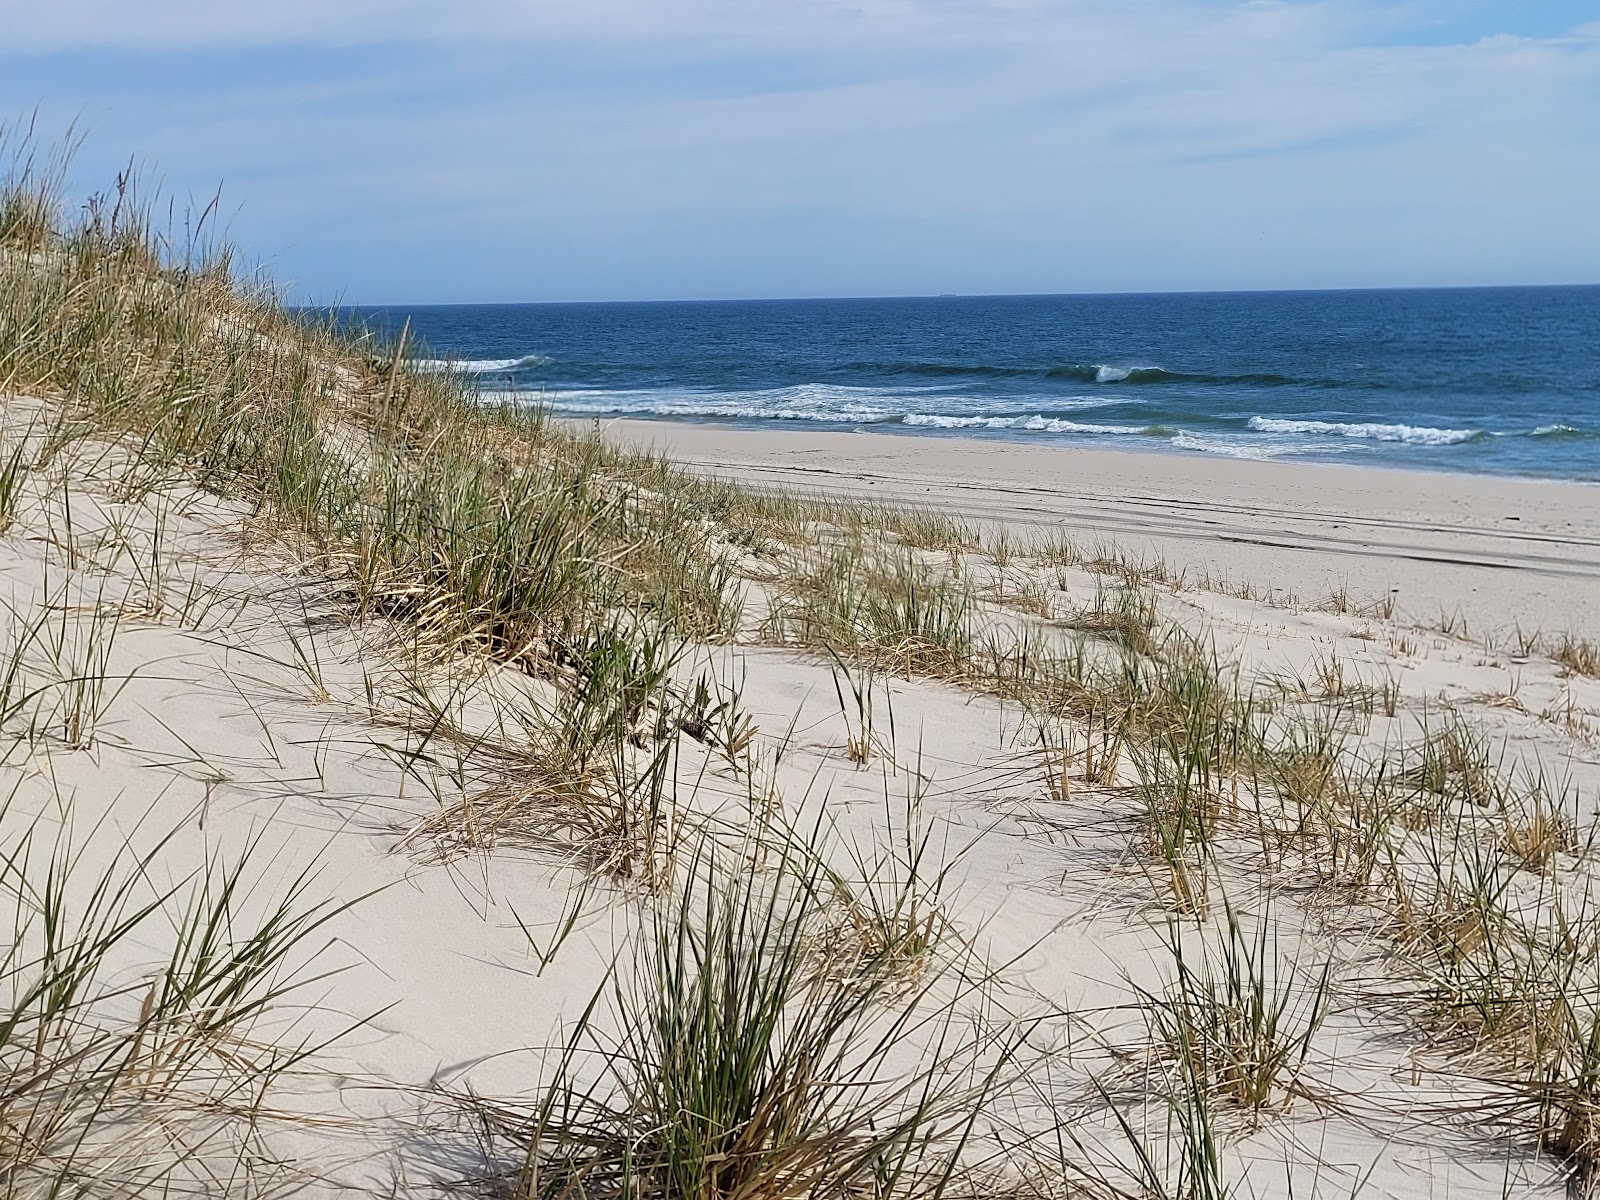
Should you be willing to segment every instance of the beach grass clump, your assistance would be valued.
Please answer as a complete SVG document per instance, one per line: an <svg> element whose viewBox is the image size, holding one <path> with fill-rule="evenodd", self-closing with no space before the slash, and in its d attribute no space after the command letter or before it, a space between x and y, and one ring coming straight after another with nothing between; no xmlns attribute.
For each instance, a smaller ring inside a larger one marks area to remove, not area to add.
<svg viewBox="0 0 1600 1200"><path fill-rule="evenodd" d="M963 1169L961 1152L984 1109L997 1067L954 1039L959 1021L948 1001L934 998L927 985L901 991L888 973L816 971L813 951L828 883L813 852L784 856L768 876L724 870L706 853L695 856L678 891L650 914L632 972L606 988L570 1036L558 1070L535 1111L520 1121L502 1113L495 1124L524 1151L515 1194L531 1198L586 1195L743 1200L771 1196L869 1195L887 1198L950 1194ZM608 998L618 1033L606 1037L593 1015ZM943 1061L935 1072L906 1043L937 1047ZM906 1060L903 1076L885 1064Z"/></svg>
<svg viewBox="0 0 1600 1200"><path fill-rule="evenodd" d="M0 1176L7 1196L171 1194L203 1183L254 1139L253 1124L270 1084L311 1048L265 1039L259 1022L302 982L316 932L342 908L308 903L309 869L267 900L255 895L255 842L227 863L214 856L175 885L156 885L151 865L163 846L140 852L125 843L91 860L92 839L75 845L70 829L10 812L15 795L0 810L10 829L0 856L0 892L12 924L0 967Z"/></svg>
<svg viewBox="0 0 1600 1200"><path fill-rule="evenodd" d="M882 830L888 845L850 843L845 849L846 867L820 863L830 891L823 916L829 932L822 969L848 975L879 972L914 981L934 966L938 952L956 939L956 930L946 911L947 888L962 854L949 854L947 840L934 841L934 828L924 817L923 804L928 783L917 769L908 774L908 788L902 810L896 813L886 787Z"/></svg>
<svg viewBox="0 0 1600 1200"><path fill-rule="evenodd" d="M1587 1195L1600 1175L1600 992L1591 978L1585 988L1574 979L1552 999L1553 1017L1544 1033L1526 1083L1526 1100L1531 1103L1540 1146L1570 1167L1575 1193Z"/></svg>
<svg viewBox="0 0 1600 1200"><path fill-rule="evenodd" d="M1590 639L1580 638L1569 633L1562 636L1551 651L1551 657L1570 672L1590 677L1600 677L1600 644Z"/></svg>
<svg viewBox="0 0 1600 1200"><path fill-rule="evenodd" d="M951 514L932 509L918 508L891 509L882 510L881 529L894 535L906 546L914 550L944 552L970 550L978 546L979 538L977 533L970 525Z"/></svg>
<svg viewBox="0 0 1600 1200"><path fill-rule="evenodd" d="M1253 1114L1289 1100L1332 1002L1330 964L1309 972L1280 949L1270 899L1261 903L1251 931L1234 905L1224 899L1224 932L1191 948L1183 921L1169 920L1166 938L1173 978L1162 992L1142 992L1142 1001L1155 1041L1171 1056L1180 1076L1179 1095L1195 1087Z"/></svg>
<svg viewBox="0 0 1600 1200"><path fill-rule="evenodd" d="M871 662L854 667L829 646L828 650L834 661L832 673L836 696L846 729L846 756L859 767L865 767L875 754L886 748L891 758L894 752L894 733L892 695L886 684L880 686L878 675ZM886 747L877 730L877 697L880 691L884 696L889 728Z"/></svg>
<svg viewBox="0 0 1600 1200"><path fill-rule="evenodd" d="M1256 755L1259 742L1251 700L1206 644L1175 630L1165 640L1161 654L1153 658L1129 658L1122 678L1130 722L1136 734L1129 744L1151 840L1168 870L1171 897L1180 912L1206 912L1205 884L1210 860L1223 822L1237 807L1238 781Z"/></svg>
<svg viewBox="0 0 1600 1200"><path fill-rule="evenodd" d="M402 734L398 745L379 744L407 775L433 793L438 806L411 826L401 843L442 859L509 846L562 850L578 856L590 869L655 890L669 880L680 815L676 773L685 734L732 758L751 740L751 725L734 696L700 678L685 686L673 674L688 648L668 633L619 614L615 622L566 645L545 678L524 685L451 669L453 660L419 655L406 671L403 705L373 715Z"/></svg>
<svg viewBox="0 0 1600 1200"><path fill-rule="evenodd" d="M1560 956L1543 936L1538 913L1519 904L1518 866L1494 845L1482 842L1460 829L1441 824L1404 843L1410 855L1396 858L1390 864L1391 919L1410 973L1423 984L1421 1000L1438 1032L1479 1053L1500 1045L1515 1053L1544 1025L1553 971L1559 974Z"/></svg>
<svg viewBox="0 0 1600 1200"><path fill-rule="evenodd" d="M1542 873L1557 866L1559 854L1580 854L1587 848L1595 829L1591 823L1586 839L1581 823L1579 794L1571 786L1551 784L1542 770L1526 765L1508 784L1506 798L1501 811L1501 844L1511 857L1526 871Z"/></svg>
<svg viewBox="0 0 1600 1200"><path fill-rule="evenodd" d="M1137 583L1128 583L1110 589L1098 588L1093 606L1069 617L1063 622L1066 627L1111 640L1135 654L1147 656L1154 654L1158 645L1155 638L1158 616L1155 598Z"/></svg>
<svg viewBox="0 0 1600 1200"><path fill-rule="evenodd" d="M876 551L857 540L846 540L814 557L785 579L771 597L764 632L783 644L831 648L838 653L871 660L906 674L956 676L967 667L973 644L974 599L968 586L934 569L910 552Z"/></svg>
<svg viewBox="0 0 1600 1200"><path fill-rule="evenodd" d="M1257 797L1269 793L1277 802L1277 813L1261 817L1296 837L1314 836L1321 831L1336 834L1342 824L1339 814L1329 809L1350 799L1345 781L1348 733L1336 710L1320 705L1305 709L1295 709L1281 715L1272 731L1273 751L1256 756L1252 780Z"/></svg>
<svg viewBox="0 0 1600 1200"><path fill-rule="evenodd" d="M1421 742L1407 751L1410 762L1401 769L1396 781L1409 788L1418 802L1426 802L1431 798L1440 802L1468 803L1481 808L1502 808L1507 796L1507 781L1483 735L1456 714L1451 713L1442 725L1425 728Z"/></svg>
<svg viewBox="0 0 1600 1200"><path fill-rule="evenodd" d="M1184 772L1184 765L1173 761L1159 745L1140 747L1132 756L1139 778L1138 793L1141 800L1152 845L1167 868L1170 900L1179 912L1203 914L1207 911L1207 871L1217 835L1217 795Z"/></svg>
<svg viewBox="0 0 1600 1200"><path fill-rule="evenodd" d="M121 609L108 601L103 586L98 595L88 595L68 582L52 588L47 581L44 602L37 610L20 610L0 601L8 620L4 641L0 643L0 726L28 745L54 735L68 748L81 749L93 743L101 719L127 683L129 676L112 673L111 661L122 620Z"/></svg>

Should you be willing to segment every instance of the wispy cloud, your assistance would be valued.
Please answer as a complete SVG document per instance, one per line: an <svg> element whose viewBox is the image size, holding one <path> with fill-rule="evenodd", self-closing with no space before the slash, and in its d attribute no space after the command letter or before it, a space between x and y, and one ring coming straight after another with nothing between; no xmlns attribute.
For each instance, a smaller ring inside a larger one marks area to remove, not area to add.
<svg viewBox="0 0 1600 1200"><path fill-rule="evenodd" d="M1410 37L1430 19L1424 5L1146 0L584 0L464 0L451 6L372 0L261 5L81 0L77 6L31 6L0 51L0 106L44 102L54 118L82 110L106 161L134 150L150 154L182 188L222 175L245 204L236 229L319 294L347 283L360 298L993 290L1480 281L1600 276L1600 225L1584 196L1600 193L1600 25L1525 36L1509 4L1480 12L1473 39Z"/></svg>

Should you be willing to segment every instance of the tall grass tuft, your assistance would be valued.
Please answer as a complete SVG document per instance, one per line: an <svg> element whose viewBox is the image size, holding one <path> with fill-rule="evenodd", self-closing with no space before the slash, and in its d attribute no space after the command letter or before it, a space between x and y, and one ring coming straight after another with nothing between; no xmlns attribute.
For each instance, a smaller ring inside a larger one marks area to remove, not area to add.
<svg viewBox="0 0 1600 1200"><path fill-rule="evenodd" d="M296 978L312 956L307 942L342 908L306 904L310 872L298 876L270 902L252 897L256 843L228 863L212 857L190 877L170 887L152 886L152 864L164 844L139 854L124 844L101 863L90 862L65 828L52 832L40 821L13 820L7 804L0 813L14 829L0 850L0 888L11 917L10 939L0 962L0 1174L8 1197L181 1191L203 1179L212 1155L234 1156L254 1138L251 1127L268 1085L311 1048L265 1040L256 1023L305 978Z"/></svg>
<svg viewBox="0 0 1600 1200"><path fill-rule="evenodd" d="M632 975L608 989L619 1034L603 1038L595 1015L602 993L573 1033L558 1072L529 1121L502 1126L526 1151L516 1193L527 1197L621 1196L734 1200L838 1193L885 1197L938 1195L962 1174L961 1155L1007 1053L985 1040L966 1042L955 1010L924 985L904 992L884 970L840 973L815 970L816 932L828 881L814 852L786 854L768 877L722 870L708 854L696 855L677 894L651 914ZM935 1072L928 1055L943 1060Z"/></svg>
<svg viewBox="0 0 1600 1200"><path fill-rule="evenodd" d="M1304 980L1298 960L1281 952L1269 905L1264 907L1252 930L1247 930L1236 907L1225 901L1225 928L1213 945L1186 946L1182 923L1169 921L1167 939L1174 979L1161 995L1145 993L1145 1009L1155 1037L1177 1061L1183 1089L1197 1088L1254 1113L1290 1098L1316 1035L1328 1013L1331 977L1328 964Z"/></svg>
<svg viewBox="0 0 1600 1200"><path fill-rule="evenodd" d="M966 667L972 650L973 598L966 585L943 575L908 553L880 553L849 540L807 564L786 581L772 598L765 630L776 640L791 644L830 648L837 653L865 658L908 674L959 675Z"/></svg>

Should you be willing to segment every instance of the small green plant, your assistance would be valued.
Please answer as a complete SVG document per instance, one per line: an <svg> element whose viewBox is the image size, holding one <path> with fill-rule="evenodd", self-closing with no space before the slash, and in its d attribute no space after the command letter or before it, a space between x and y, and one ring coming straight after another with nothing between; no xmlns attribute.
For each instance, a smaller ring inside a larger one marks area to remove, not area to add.
<svg viewBox="0 0 1600 1200"><path fill-rule="evenodd" d="M734 684L723 684L709 671L702 671L696 678L693 688L682 696L677 719L679 728L691 737L718 750L736 774L747 770L751 748L760 734L760 728L743 705L743 679Z"/></svg>
<svg viewBox="0 0 1600 1200"><path fill-rule="evenodd" d="M878 684L877 674L869 663L853 669L831 646L826 648L833 661L832 676L840 709L846 728L846 753L851 762L863 768L882 747L875 726L875 694ZM886 685L883 690L886 701L889 722L888 753L892 763L895 741L892 697Z"/></svg>
<svg viewBox="0 0 1600 1200"><path fill-rule="evenodd" d="M561 1062L534 1113L520 1121L501 1113L496 1125L524 1150L515 1194L529 1198L625 1195L733 1200L857 1192L882 1198L940 1194L961 1169L960 1151L984 1107L997 1067L982 1068L954 1038L956 1017L936 1004L930 1013L926 989L890 993L890 979L877 973L843 979L811 968L812 933L827 887L813 851L782 855L766 877L723 871L705 851L694 856L675 895L648 919L632 979L606 986L570 1036ZM942 1060L939 1071L917 1070L898 1081L885 1075L881 1062L890 1049L926 1032L932 1023ZM592 1016L609 994L620 1034L604 1038Z"/></svg>
<svg viewBox="0 0 1600 1200"><path fill-rule="evenodd" d="M1177 1064L1180 1096L1196 1088L1254 1113L1290 1098L1330 1003L1330 967L1325 964L1305 980L1298 960L1282 955L1269 901L1263 903L1253 931L1247 931L1237 909L1224 898L1225 929L1214 945L1202 943L1197 952L1187 945L1183 923L1169 920L1166 940L1175 976L1164 993L1143 995L1152 1034Z"/></svg>

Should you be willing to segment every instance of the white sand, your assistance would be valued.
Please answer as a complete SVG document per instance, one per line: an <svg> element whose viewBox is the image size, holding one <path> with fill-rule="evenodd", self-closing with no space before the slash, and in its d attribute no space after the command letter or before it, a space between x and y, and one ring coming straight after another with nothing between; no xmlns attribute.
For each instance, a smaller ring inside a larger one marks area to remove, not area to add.
<svg viewBox="0 0 1600 1200"><path fill-rule="evenodd" d="M139 547L172 564L171 607L196 577L213 601L205 613L130 607L117 638L114 669L127 677L87 750L48 738L10 748L0 783L16 795L7 823L71 802L72 822L106 851L123 834L143 845L178 827L158 864L179 877L210 851L234 853L254 834L268 884L318 862L311 895L362 901L328 927L323 965L344 968L300 997L311 1010L279 1014L276 1037L324 1034L366 1020L299 1071L264 1129L290 1191L416 1193L484 1171L472 1134L430 1090L436 1079L493 1095L527 1095L538 1085L542 1049L592 996L637 910L638 899L601 883L574 933L540 976L519 923L543 936L554 928L580 874L558 852L500 851L447 861L399 847L404 833L460 788L441 764L435 794L396 764L407 738L383 712L398 709L382 628L346 629L335 604L267 544L250 540L241 509L192 492L123 505L112 498L115 461L91 471L86 457L68 482L74 518L67 532L58 480L43 480L0 546L5 596L19 617L46 607L76 554L75 604L142 594ZM1425 706L1450 702L1524 758L1567 770L1591 801L1600 775L1587 733L1600 727L1600 681L1568 677L1551 661L1411 627L1460 608L1471 631L1595 629L1600 615L1600 490L1574 486L877 436L634 425L616 431L746 482L950 505L981 520L1065 527L1088 542L1100 534L1212 576L1317 600L1343 582L1358 596L1400 591L1395 620L1260 603L1193 588L1163 595L1165 613L1206 632L1245 670L1311 677L1332 656L1363 681L1398 681L1401 716L1372 720L1371 738L1402 737ZM966 848L943 902L956 930L992 964L1006 964L996 1014L1043 1018L1032 1041L1061 1051L1048 1099L1066 1118L1093 1101L1090 1072L1126 1070L1143 1037L1126 979L1155 980L1162 919L1146 864L1130 846L1134 800L1085 788L1067 803L1051 803L1006 707L939 683L878 680L879 705L893 705L895 736L861 769L842 752L849 734L826 660L754 645L707 653L746 680L744 697L768 749L795 730L775 784L789 819L802 826L825 808L847 839L880 846L916 772L927 778L926 816L950 856ZM1340 1003L1318 1043L1307 1078L1338 1101L1224 1129L1235 1172L1249 1168L1249 1194L1347 1195L1364 1175L1363 1196L1557 1195L1553 1163L1423 1106L1429 1098L1471 1103L1471 1085L1418 1064L1404 1017L1361 1004L1373 958L1343 947ZM680 789L732 813L747 787L709 755L680 764ZM1264 869L1242 850L1232 869L1243 895ZM1062 600L1082 604L1098 581L1074 569ZM1077 1125L1092 1144L1116 1145L1116 1131L1086 1119ZM1302 917L1293 894L1279 902L1290 928ZM19 428L31 409L17 401L8 417ZM159 539L154 512L171 514Z"/></svg>
<svg viewBox="0 0 1600 1200"><path fill-rule="evenodd" d="M1191 454L1044 447L991 440L805 430L756 431L697 424L618 421L604 425L613 438L658 448L676 460L747 483L791 487L882 502L932 504L978 519L1065 530L1087 544L1105 536L1134 553L1159 555L1199 576L1246 582L1316 601L1342 585L1363 600L1394 592L1402 616L1423 624L1460 610L1473 631L1504 633L1517 623L1526 631L1600 633L1600 486L1334 465L1242 460Z"/></svg>

